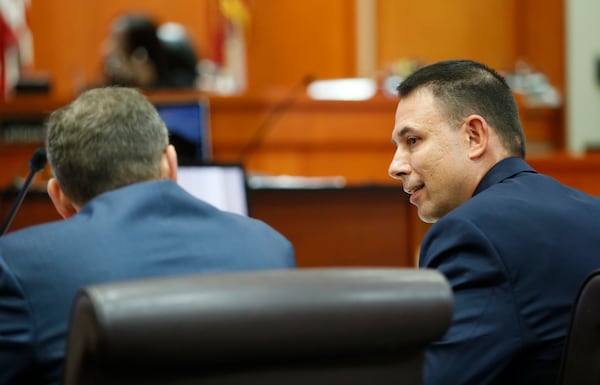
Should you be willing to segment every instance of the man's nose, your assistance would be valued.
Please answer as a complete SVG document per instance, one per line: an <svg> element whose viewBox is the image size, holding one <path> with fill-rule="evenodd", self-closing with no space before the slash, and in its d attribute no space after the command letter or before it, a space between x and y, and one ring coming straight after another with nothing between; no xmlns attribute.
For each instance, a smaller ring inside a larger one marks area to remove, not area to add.
<svg viewBox="0 0 600 385"><path fill-rule="evenodd" d="M397 150L391 162L389 167L388 172L391 177L395 179L401 179L405 176L409 174L411 170L410 165L407 159L407 157L398 150Z"/></svg>

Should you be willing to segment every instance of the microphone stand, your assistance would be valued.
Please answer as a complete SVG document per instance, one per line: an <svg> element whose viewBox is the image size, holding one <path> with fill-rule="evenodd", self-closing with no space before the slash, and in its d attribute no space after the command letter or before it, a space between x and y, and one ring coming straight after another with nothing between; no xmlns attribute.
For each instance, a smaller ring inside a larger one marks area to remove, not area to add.
<svg viewBox="0 0 600 385"><path fill-rule="evenodd" d="M38 148L34 153L29 163L30 167L30 171L12 207L10 212L3 225L0 232L0 236L5 235L20 206L31 184L36 173L44 168L47 161L45 148Z"/></svg>
<svg viewBox="0 0 600 385"><path fill-rule="evenodd" d="M256 130L250 139L240 152L239 158L242 163L246 160L246 157L258 147L262 142L271 128L276 117L278 117L295 102L298 96L314 79L312 75L306 75L301 81L290 89L282 100L276 103L273 108L268 111L266 116L260 125Z"/></svg>

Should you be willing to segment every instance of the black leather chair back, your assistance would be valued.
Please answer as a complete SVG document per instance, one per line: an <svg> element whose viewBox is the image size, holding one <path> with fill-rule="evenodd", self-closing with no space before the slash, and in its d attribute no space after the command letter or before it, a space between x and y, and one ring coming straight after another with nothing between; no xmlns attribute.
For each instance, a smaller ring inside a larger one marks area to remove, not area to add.
<svg viewBox="0 0 600 385"><path fill-rule="evenodd" d="M559 385L600 385L600 269L590 274L583 283L577 296L575 305L572 312L572 316L563 353L560 375Z"/></svg>
<svg viewBox="0 0 600 385"><path fill-rule="evenodd" d="M191 384L214 385L259 384L263 385L378 384L420 384L424 349L429 342L442 336L450 324L453 304L451 290L445 278L437 271L393 268L386 269L347 268L343 269L301 269L163 278L92 286L81 291L75 302L68 341L65 374L65 385L110 384Z"/></svg>

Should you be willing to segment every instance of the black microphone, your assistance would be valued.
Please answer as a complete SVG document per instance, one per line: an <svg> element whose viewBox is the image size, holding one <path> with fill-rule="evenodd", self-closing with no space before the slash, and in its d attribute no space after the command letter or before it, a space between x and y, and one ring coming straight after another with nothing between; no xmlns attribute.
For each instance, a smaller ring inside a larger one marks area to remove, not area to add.
<svg viewBox="0 0 600 385"><path fill-rule="evenodd" d="M5 234L9 227L27 192L36 173L41 170L45 167L47 161L46 152L44 148L38 148L34 153L29 163L30 171L17 197L15 202L12 207L10 212L3 225L0 234L0 236Z"/></svg>
<svg viewBox="0 0 600 385"><path fill-rule="evenodd" d="M256 149L260 145L272 126L275 118L278 117L295 102L299 94L305 90L307 86L315 80L314 76L310 75L305 75L302 80L291 88L282 100L275 104L273 108L269 110L265 118L262 122L246 145L240 152L239 160L243 163L247 155Z"/></svg>

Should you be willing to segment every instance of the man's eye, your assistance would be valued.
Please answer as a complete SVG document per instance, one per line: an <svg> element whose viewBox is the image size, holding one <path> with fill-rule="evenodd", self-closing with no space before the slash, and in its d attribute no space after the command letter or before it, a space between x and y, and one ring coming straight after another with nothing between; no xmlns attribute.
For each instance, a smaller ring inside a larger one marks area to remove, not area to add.
<svg viewBox="0 0 600 385"><path fill-rule="evenodd" d="M406 143L409 145L413 145L417 143L418 142L418 138L416 137L409 137L406 139Z"/></svg>

